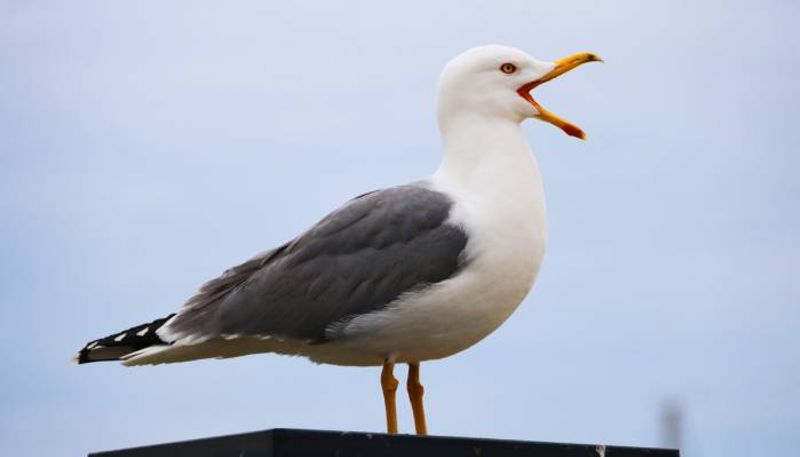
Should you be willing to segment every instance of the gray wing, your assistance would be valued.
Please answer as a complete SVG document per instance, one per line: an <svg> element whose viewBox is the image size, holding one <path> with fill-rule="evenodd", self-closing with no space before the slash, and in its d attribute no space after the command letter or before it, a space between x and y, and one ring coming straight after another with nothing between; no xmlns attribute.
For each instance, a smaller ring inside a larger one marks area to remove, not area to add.
<svg viewBox="0 0 800 457"><path fill-rule="evenodd" d="M420 289L453 276L463 265L467 236L461 228L446 222L454 202L446 195L420 186L408 185L374 192L360 196L336 210L298 238L274 250L266 252L226 272L203 286L167 325L167 332L174 340L186 337L207 338L228 335L269 335L322 342L327 339L326 330L331 324L381 309L405 292Z"/></svg>

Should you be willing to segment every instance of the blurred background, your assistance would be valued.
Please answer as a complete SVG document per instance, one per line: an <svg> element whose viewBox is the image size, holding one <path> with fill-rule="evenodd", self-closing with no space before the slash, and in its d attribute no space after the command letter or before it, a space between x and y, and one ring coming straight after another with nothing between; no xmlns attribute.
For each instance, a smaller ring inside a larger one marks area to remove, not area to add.
<svg viewBox="0 0 800 457"><path fill-rule="evenodd" d="M548 199L550 241L544 266L533 293L502 328L474 348L451 358L422 365L430 427L434 434L651 446L680 444L686 456L790 455L800 447L800 220L798 216L800 119L800 3L788 1L596 1L300 2L56 2L4 0L0 5L0 272L0 455L55 456L277 427L383 431L384 419L377 369L316 366L302 359L268 355L137 369L111 364L74 366L69 359L86 341L172 312L205 280L255 253L288 240L343 201L367 190L408 182L433 172L441 157L433 107L438 73L449 59L471 46L490 43L510 44L548 61L584 50L600 53L607 64L587 66L539 90L540 102L584 128L590 137L581 143L549 125L530 121L524 127L542 165ZM408 406L401 402L401 431L412 431Z"/></svg>

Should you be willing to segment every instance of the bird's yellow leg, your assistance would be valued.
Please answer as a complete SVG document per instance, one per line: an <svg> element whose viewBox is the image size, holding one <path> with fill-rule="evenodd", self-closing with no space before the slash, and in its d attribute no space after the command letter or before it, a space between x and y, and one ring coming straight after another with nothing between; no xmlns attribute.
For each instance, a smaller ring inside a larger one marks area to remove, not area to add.
<svg viewBox="0 0 800 457"><path fill-rule="evenodd" d="M393 375L394 363L386 359L383 365L381 376L381 382L385 405L387 428L387 433L395 435L398 431L397 420L396 397L396 393L398 385L398 381Z"/></svg>
<svg viewBox="0 0 800 457"><path fill-rule="evenodd" d="M407 383L407 388L413 412L416 434L419 435L427 435L427 428L423 402L424 389L419 379L419 373L420 363L409 363L409 369Z"/></svg>

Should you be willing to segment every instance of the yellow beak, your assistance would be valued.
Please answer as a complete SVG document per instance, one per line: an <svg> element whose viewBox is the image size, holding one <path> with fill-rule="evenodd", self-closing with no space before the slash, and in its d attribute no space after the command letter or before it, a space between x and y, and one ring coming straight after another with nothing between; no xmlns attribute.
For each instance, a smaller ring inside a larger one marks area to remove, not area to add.
<svg viewBox="0 0 800 457"><path fill-rule="evenodd" d="M585 63L592 62L602 62L601 58L595 54L591 53L579 53L556 61L553 70L536 80L530 82L523 85L517 90L518 94L531 104L539 113L538 118L546 122L553 124L563 130L567 134L582 139L586 138L585 133L577 126L561 118L545 109L534 99L530 93L534 88L563 74Z"/></svg>

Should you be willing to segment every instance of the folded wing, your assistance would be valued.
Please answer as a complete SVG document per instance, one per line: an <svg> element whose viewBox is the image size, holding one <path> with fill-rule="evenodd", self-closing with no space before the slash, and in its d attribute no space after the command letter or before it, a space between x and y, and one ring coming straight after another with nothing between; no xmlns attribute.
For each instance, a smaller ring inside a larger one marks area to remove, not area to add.
<svg viewBox="0 0 800 457"><path fill-rule="evenodd" d="M254 336L287 338L320 343L337 337L331 326L357 316L380 310L404 293L421 289L454 276L466 261L464 254L467 236L463 229L447 222L453 203L448 196L420 185L407 185L369 193L352 200L329 215L298 238L276 249L261 254L205 284L158 333L163 340L180 344L190 344L220 337Z"/></svg>

